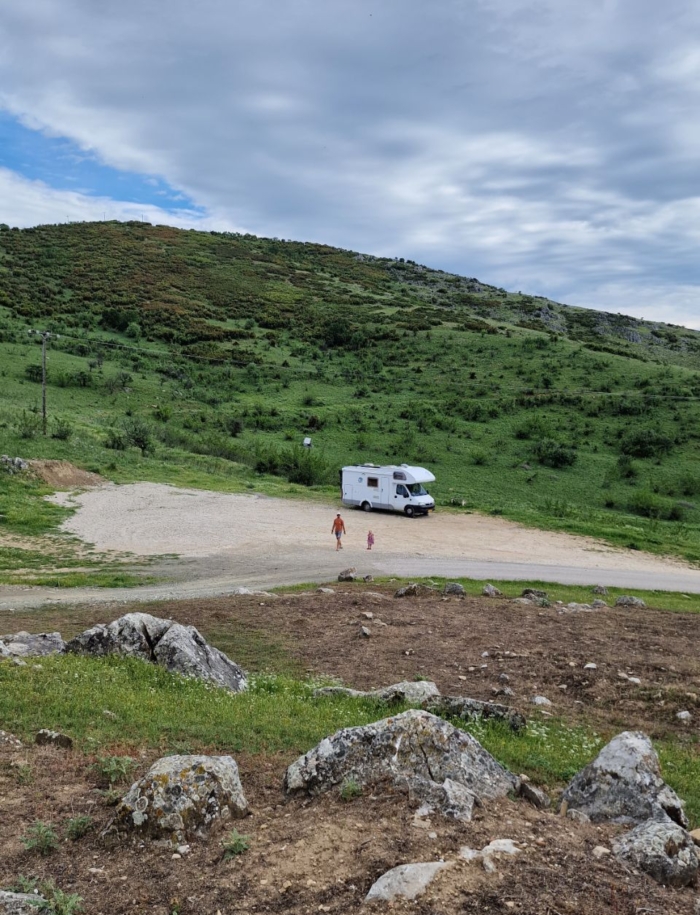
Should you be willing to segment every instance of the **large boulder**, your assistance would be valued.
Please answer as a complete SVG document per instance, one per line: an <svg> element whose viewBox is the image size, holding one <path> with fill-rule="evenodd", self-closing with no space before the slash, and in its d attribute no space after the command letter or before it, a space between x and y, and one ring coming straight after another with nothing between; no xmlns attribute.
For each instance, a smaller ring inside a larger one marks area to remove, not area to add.
<svg viewBox="0 0 700 915"><path fill-rule="evenodd" d="M518 732L524 729L527 723L526 718L516 710L506 705L464 697L440 696L426 700L424 704L425 708L433 713L453 718L461 718L465 720L484 719L495 719L505 721L513 731Z"/></svg>
<svg viewBox="0 0 700 915"><path fill-rule="evenodd" d="M168 619L162 619L143 613L130 613L107 625L99 624L85 631L67 643L65 650L70 653L102 656L113 654L139 658L162 666L171 672L185 676L208 681L235 692L248 688L244 671L219 650L209 645L195 627L182 625Z"/></svg>
<svg viewBox="0 0 700 915"><path fill-rule="evenodd" d="M288 767L284 782L286 794L306 793L314 795L324 792L350 778L364 786L387 778L433 808L441 794L448 800L455 799L456 791L445 781L450 780L468 791L477 803L505 796L518 788L518 779L502 767L472 736L424 710L412 709L393 717L386 718L368 725L343 729L323 741ZM471 810L461 797L461 819L469 819Z"/></svg>
<svg viewBox="0 0 700 915"><path fill-rule="evenodd" d="M662 779L658 757L648 737L640 732L622 732L603 748L596 759L577 774L564 791L562 801L568 808L582 811L594 822L610 821L624 823L640 823L661 813L683 827L688 825L683 802Z"/></svg>
<svg viewBox="0 0 700 915"><path fill-rule="evenodd" d="M328 696L341 695L356 698L368 698L376 701L388 703L397 703L402 702L420 704L432 698L441 696L435 682L429 681L402 681L386 687L369 691L361 691L343 687L323 687L314 691L314 696Z"/></svg>
<svg viewBox="0 0 700 915"><path fill-rule="evenodd" d="M195 627L182 625L175 623L167 631L154 647L154 655L156 662L170 671L188 677L206 680L235 692L239 692L247 688L247 682L243 670L222 652L207 643Z"/></svg>
<svg viewBox="0 0 700 915"><path fill-rule="evenodd" d="M245 817L248 813L248 806L242 788L236 762L231 756L204 756L182 755L162 758L155 763L144 776L131 787L118 806L113 824L118 830L122 828L157 839L166 839L177 845L195 837L205 837L214 820Z"/></svg>
<svg viewBox="0 0 700 915"><path fill-rule="evenodd" d="M613 852L618 859L649 874L656 881L664 885L676 887L684 887L696 884L699 864L697 852L692 837L682 828L665 817L648 820L617 840L613 844Z"/></svg>
<svg viewBox="0 0 700 915"><path fill-rule="evenodd" d="M35 894L16 893L0 890L0 915L36 915L40 910L40 906L47 901L42 896Z"/></svg>
<svg viewBox="0 0 700 915"><path fill-rule="evenodd" d="M41 657L62 652L66 646L59 632L32 634L22 631L15 634L0 636L0 657Z"/></svg>

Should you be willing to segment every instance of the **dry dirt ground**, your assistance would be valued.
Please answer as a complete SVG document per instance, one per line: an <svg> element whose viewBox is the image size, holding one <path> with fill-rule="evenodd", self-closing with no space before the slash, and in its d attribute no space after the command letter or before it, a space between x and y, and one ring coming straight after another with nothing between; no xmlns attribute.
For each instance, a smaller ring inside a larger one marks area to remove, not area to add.
<svg viewBox="0 0 700 915"><path fill-rule="evenodd" d="M284 770L295 755L237 756L253 816L236 826L251 838L250 851L228 862L222 861L219 831L206 842L193 843L191 856L173 861L170 850L128 844L107 847L96 837L112 813L95 789L100 788L88 756L49 749L0 747L0 886L27 872L53 877L63 889L83 895L89 915L193 915L389 911L428 915L517 913L527 915L693 915L697 892L665 889L607 857L598 861L591 853L595 845L609 846L619 828L581 825L510 799L478 811L473 823L459 825L433 816L430 828L417 828L407 799L386 785L347 803L335 791L321 798L285 800L280 789ZM532 717L539 715L527 701L535 694L549 696L553 712L570 723L587 722L606 735L638 727L659 738L688 732L674 717L680 707L695 711L700 693L700 663L697 658L700 616L667 612L611 609L593 613L561 613L557 609L518 605L503 600L442 598L439 594L396 600L388 588L339 586L334 594L294 593L268 598L251 596L155 605L150 612L194 624L217 645L242 662L235 645L270 642L297 669L332 675L355 687L366 688L420 675L435 679L443 693L491 698L504 671L515 694L511 702ZM410 903L361 905L370 884L387 869L407 861L455 860L460 846L481 847L496 838L512 838L521 847L521 855L501 859L494 874L476 864L457 863L442 874L424 896ZM1 631L60 629L66 637L98 620L107 621L127 611L123 604L116 607L51 608L38 613L0 615ZM77 842L66 842L48 858L30 857L18 840L34 820L60 822L84 812L95 818L95 831ZM21 764L30 764L35 781L23 785ZM640 677L640 686L619 678L619 673ZM143 772L153 758L143 755L138 770ZM371 628L371 638L361 637L361 624ZM598 664L594 672L582 670L587 662Z"/></svg>

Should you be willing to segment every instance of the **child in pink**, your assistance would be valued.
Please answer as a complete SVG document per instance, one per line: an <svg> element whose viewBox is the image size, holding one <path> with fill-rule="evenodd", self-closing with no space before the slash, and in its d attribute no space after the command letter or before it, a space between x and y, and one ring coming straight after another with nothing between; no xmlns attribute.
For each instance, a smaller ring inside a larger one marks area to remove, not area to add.
<svg viewBox="0 0 700 915"><path fill-rule="evenodd" d="M374 545L375 540L373 532L371 530L368 532L367 539L367 550L371 550L373 545Z"/></svg>

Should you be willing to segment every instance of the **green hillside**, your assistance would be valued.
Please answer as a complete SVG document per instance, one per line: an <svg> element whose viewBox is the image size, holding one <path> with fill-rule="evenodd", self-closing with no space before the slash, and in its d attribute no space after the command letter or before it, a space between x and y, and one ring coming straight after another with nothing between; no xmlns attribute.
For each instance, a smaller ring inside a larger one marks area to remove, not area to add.
<svg viewBox="0 0 700 915"><path fill-rule="evenodd" d="M83 223L18 230L0 226L0 452L27 457L64 457L115 480L154 479L232 490L335 494L339 466L356 461L423 463L434 471L437 506L493 512L533 525L593 534L617 544L700 559L700 332L567 306L401 261L375 258L329 247L221 233L203 233L137 223ZM17 480L0 479L0 532L34 529L18 499ZM40 434L40 348L30 329L53 331L49 356L49 436ZM299 447L305 434L313 438L311 453Z"/></svg>

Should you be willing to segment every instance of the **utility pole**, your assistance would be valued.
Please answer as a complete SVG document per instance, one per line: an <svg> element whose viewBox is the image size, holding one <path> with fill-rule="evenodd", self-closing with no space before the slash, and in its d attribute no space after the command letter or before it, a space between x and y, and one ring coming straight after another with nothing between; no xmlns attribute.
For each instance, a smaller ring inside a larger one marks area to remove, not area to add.
<svg viewBox="0 0 700 915"><path fill-rule="evenodd" d="M42 421L43 435L46 436L47 432L47 364L46 352L47 350L47 343L50 338L59 336L46 331L38 331L32 330L29 334L37 334L41 336L42 340Z"/></svg>

